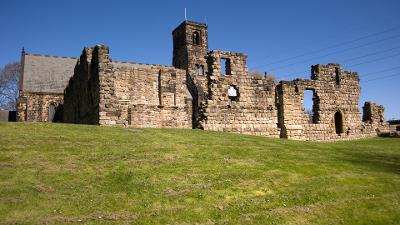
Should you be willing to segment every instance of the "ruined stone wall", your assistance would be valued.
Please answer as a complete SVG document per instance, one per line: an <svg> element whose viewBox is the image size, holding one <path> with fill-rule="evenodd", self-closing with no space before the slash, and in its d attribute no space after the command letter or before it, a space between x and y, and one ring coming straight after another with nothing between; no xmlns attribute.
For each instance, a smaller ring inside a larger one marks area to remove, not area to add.
<svg viewBox="0 0 400 225"><path fill-rule="evenodd" d="M371 126L373 130L375 130L378 134L385 133L390 133L390 128L389 124L386 120L385 122L384 113L384 107L373 102L365 102L363 108L363 122Z"/></svg>
<svg viewBox="0 0 400 225"><path fill-rule="evenodd" d="M65 92L65 117L67 122L96 124L103 125L113 125L135 127L158 127L191 128L191 99L187 92L186 83L186 72L175 68L157 65L150 65L130 63L114 62L110 59L108 46L99 45L92 49L85 48L71 80Z"/></svg>
<svg viewBox="0 0 400 225"><path fill-rule="evenodd" d="M364 122L375 123L381 123L385 122L384 119L384 107L381 105L377 105L376 103L372 102L365 102L363 108L363 120Z"/></svg>
<svg viewBox="0 0 400 225"><path fill-rule="evenodd" d="M207 98L202 105L202 127L206 130L237 132L247 134L275 137L279 137L279 131L277 127L277 109L275 106L275 85L274 81L268 78L254 76L250 76L247 70L246 55L239 53L220 51L212 51L207 55L209 71L207 82ZM221 59L227 60L227 68L222 68Z"/></svg>
<svg viewBox="0 0 400 225"><path fill-rule="evenodd" d="M329 64L327 65L316 65L312 67L312 80L307 80L299 79L292 81L281 81L277 88L279 96L277 104L279 108L279 126L282 130L281 137L285 138L303 140L320 140L355 139L372 135L376 135L372 127L367 124L362 123L358 105L360 90L358 74L345 71L337 64ZM312 119L305 111L303 103L305 90L312 90L314 94L313 98L314 104L312 112Z"/></svg>
<svg viewBox="0 0 400 225"><path fill-rule="evenodd" d="M130 68L128 67L114 68L113 73L114 80L109 80L108 85L102 85L115 90L112 96L104 96L108 101L113 103L104 111L100 112L101 119L104 119L104 124L112 124L123 125L133 127L159 127L182 128L192 128L192 114L191 107L192 103L186 87L186 72L172 67L150 65L146 68Z"/></svg>
<svg viewBox="0 0 400 225"><path fill-rule="evenodd" d="M391 121L387 121L389 125L389 135L391 136L400 137L400 120L389 120Z"/></svg>
<svg viewBox="0 0 400 225"><path fill-rule="evenodd" d="M101 49L100 45L93 48L84 48L80 58L74 70L74 75L70 80L65 90L64 110L63 114L64 122L70 123L93 124L99 124L99 94L100 96L99 87L99 79L98 56Z"/></svg>
<svg viewBox="0 0 400 225"><path fill-rule="evenodd" d="M63 94L45 93L39 93L21 92L17 102L17 121L24 122L22 121L37 122L51 122L53 121L48 121L49 117L49 109L50 105L54 106L55 110L62 108L63 100ZM60 113L60 111L57 112Z"/></svg>

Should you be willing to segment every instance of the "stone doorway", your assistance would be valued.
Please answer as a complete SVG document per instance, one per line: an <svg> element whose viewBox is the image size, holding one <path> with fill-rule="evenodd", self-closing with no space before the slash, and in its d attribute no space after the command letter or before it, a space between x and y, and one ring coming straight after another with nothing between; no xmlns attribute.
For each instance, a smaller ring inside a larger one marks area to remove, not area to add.
<svg viewBox="0 0 400 225"><path fill-rule="evenodd" d="M54 104L50 104L48 110L48 122L53 122L56 112L56 106Z"/></svg>
<svg viewBox="0 0 400 225"><path fill-rule="evenodd" d="M343 133L343 120L342 115L339 111L335 113L334 118L335 128L336 134L341 135L339 134Z"/></svg>

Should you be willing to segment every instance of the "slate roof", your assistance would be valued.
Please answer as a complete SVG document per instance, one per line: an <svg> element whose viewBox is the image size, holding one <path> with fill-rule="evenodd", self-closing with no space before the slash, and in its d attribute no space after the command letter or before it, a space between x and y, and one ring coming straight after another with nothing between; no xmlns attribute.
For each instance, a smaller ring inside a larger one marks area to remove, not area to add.
<svg viewBox="0 0 400 225"><path fill-rule="evenodd" d="M77 58L62 57L54 56L31 54L25 54L23 69L22 91L29 92L36 92L57 93L62 94L74 72L74 68L77 62Z"/></svg>

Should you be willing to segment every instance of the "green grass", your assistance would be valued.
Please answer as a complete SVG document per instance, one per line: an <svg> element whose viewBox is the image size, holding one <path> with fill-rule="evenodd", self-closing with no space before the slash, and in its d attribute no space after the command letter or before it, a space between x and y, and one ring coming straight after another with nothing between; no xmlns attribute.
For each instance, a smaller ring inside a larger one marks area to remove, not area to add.
<svg viewBox="0 0 400 225"><path fill-rule="evenodd" d="M165 129L128 129L78 125L31 123L0 123L0 224L222 224L400 224L400 139L381 138L333 143L312 143L197 130Z"/></svg>

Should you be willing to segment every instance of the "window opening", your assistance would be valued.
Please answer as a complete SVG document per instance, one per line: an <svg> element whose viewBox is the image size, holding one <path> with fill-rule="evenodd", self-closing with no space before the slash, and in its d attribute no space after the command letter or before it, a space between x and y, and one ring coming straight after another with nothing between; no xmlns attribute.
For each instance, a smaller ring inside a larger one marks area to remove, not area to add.
<svg viewBox="0 0 400 225"><path fill-rule="evenodd" d="M200 33L197 31L196 30L193 34L193 44L196 45L200 45Z"/></svg>
<svg viewBox="0 0 400 225"><path fill-rule="evenodd" d="M335 71L335 77L336 85L340 85L340 76L339 71L340 73L339 68L336 68Z"/></svg>
<svg viewBox="0 0 400 225"><path fill-rule="evenodd" d="M304 92L303 107L308 117L308 122L311 123L317 123L318 119L317 110L318 112L318 97L317 97L314 89L305 89Z"/></svg>
<svg viewBox="0 0 400 225"><path fill-rule="evenodd" d="M196 75L204 75L204 66L202 65L196 64Z"/></svg>
<svg viewBox="0 0 400 225"><path fill-rule="evenodd" d="M343 120L342 115L339 111L335 113L334 118L335 126L335 130L336 134L340 134L343 133Z"/></svg>
<svg viewBox="0 0 400 225"><path fill-rule="evenodd" d="M231 85L228 90L228 96L231 101L237 101L239 100L239 96L240 96L238 88L234 85Z"/></svg>
<svg viewBox="0 0 400 225"><path fill-rule="evenodd" d="M231 64L230 59L226 58L221 58L220 64L221 66L221 75L231 75Z"/></svg>

